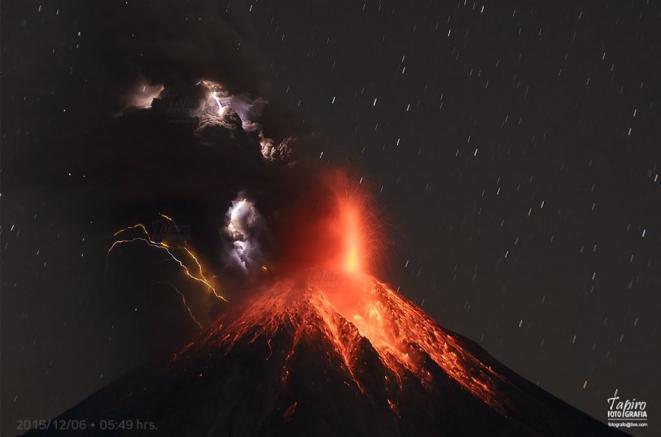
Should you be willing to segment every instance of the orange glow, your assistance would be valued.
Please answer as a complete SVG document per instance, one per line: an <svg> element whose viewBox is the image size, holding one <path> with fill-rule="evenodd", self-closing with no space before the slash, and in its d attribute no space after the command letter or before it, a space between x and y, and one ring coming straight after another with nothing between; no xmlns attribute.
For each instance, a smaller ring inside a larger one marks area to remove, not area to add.
<svg viewBox="0 0 661 437"><path fill-rule="evenodd" d="M374 223L370 223L372 218L366 194L351 186L346 176L339 172L325 176L327 183L333 194L335 203L333 210L334 217L329 217L330 225L328 231L337 242L335 246L336 254L327 246L320 249L326 253L327 261L321 264L327 268L342 270L348 273L356 274L365 272L371 264L370 257L375 256L368 244L369 240L374 238Z"/></svg>
<svg viewBox="0 0 661 437"><path fill-rule="evenodd" d="M348 198L340 202L340 211L342 230L344 236L343 241L343 263L344 269L348 272L360 272L362 268L361 249L362 245L358 212L356 207Z"/></svg>
<svg viewBox="0 0 661 437"><path fill-rule="evenodd" d="M375 264L379 246L378 225L374 219L375 213L374 208L370 208L370 198L358 183L352 183L345 174L339 171L321 173L317 184L299 196L279 217L284 226L275 230L278 237L277 246L282 252L277 259L278 271L287 275L298 274L304 270L312 268L323 268L329 270L337 270L355 274L371 271Z"/></svg>
<svg viewBox="0 0 661 437"><path fill-rule="evenodd" d="M347 188L346 178L334 175L328 178L330 195L319 200L306 198L291 216L297 220L287 241L292 268L280 270L283 277L257 293L240 308L233 309L224 314L195 342L182 351L183 355L208 348L218 348L227 353L238 345L264 344L264 359L280 363L280 382L287 385L300 350L311 344L330 346L330 351L319 356L344 370L346 385L365 393L376 375L381 378L388 396L383 405L398 416L398 395L413 382L431 391L439 381L438 374L443 373L465 390L502 413L507 411L506 401L497 395L497 387L505 378L462 346L455 336L441 328L419 308L368 272L374 253L374 224L365 197ZM374 356L372 350L376 353L378 364L366 358Z"/></svg>
<svg viewBox="0 0 661 437"><path fill-rule="evenodd" d="M420 309L386 285L369 275L355 272L319 270L313 269L299 277L281 281L260 293L239 315L224 315L212 326L197 345L208 344L230 351L238 342L252 343L263 337L269 346L264 359L272 359L274 354L270 342L283 327L292 326L291 343L288 350L282 351L282 383L286 383L289 377L291 360L295 358L300 342L316 340L321 336L335 350L335 357L346 372L348 380L360 391L364 391L363 340L367 339L377 353L385 373L385 383L395 391L402 390L404 379L412 377L419 380L423 387L430 387L434 380L431 362L466 390L500 411L505 411L504 401L496 395L495 385L502 377L462 347L454 337L442 329ZM389 400L388 407L396 412L396 402Z"/></svg>

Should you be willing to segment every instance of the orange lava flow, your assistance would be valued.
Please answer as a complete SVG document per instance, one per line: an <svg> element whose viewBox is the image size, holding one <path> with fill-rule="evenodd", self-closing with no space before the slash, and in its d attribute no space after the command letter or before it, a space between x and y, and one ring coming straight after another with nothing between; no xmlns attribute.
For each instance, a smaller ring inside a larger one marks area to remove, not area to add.
<svg viewBox="0 0 661 437"><path fill-rule="evenodd" d="M333 348L350 378L359 390L363 391L360 373L360 344L367 339L378 354L380 361L399 383L401 389L404 377L414 376L426 387L434 380L428 361L432 361L447 375L478 398L502 411L503 407L496 395L495 382L501 377L461 346L453 336L443 330L420 309L383 283L366 274L311 270L302 278L278 282L260 294L235 318L222 318L208 330L202 344L210 343L229 351L240 341L251 343L261 338L272 339L280 329L289 328L293 332L291 348L287 353L283 371L283 382L288 376L287 362L296 352L300 340L321 337Z"/></svg>
<svg viewBox="0 0 661 437"><path fill-rule="evenodd" d="M277 353L284 358L281 381L286 383L290 375L289 363L296 354L302 341L310 340L331 346L334 357L346 371L347 376L361 392L365 393L365 354L370 345L376 351L388 385L393 381L394 390L404 390L409 380L417 380L424 387L431 389L440 370L465 390L501 412L507 411L504 401L497 396L496 388L502 377L460 344L455 337L441 328L419 308L367 272L370 248L364 221L368 214L360 209L365 203L346 194L347 190L338 190L335 217L328 217L316 230L329 233L305 239L307 251L312 255L325 254L319 265L289 272L286 276L253 296L240 311L226 313L196 342L183 351L209 346L229 352L239 344L251 344L259 340L268 345L268 360ZM291 339L283 351L274 351L273 340L284 331ZM388 407L397 414L397 404L388 398Z"/></svg>

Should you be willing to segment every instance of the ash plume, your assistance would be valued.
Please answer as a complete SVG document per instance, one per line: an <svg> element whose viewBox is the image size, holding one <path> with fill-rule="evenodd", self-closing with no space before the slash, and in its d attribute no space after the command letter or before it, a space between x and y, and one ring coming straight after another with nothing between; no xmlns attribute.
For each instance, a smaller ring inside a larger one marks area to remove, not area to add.
<svg viewBox="0 0 661 437"><path fill-rule="evenodd" d="M226 215L227 219L227 223L224 229L231 242L231 247L226 255L231 263L239 267L245 272L247 272L255 267L261 261L262 255L259 238L264 226L262 217L254 204L243 194L239 194L236 200L233 201Z"/></svg>

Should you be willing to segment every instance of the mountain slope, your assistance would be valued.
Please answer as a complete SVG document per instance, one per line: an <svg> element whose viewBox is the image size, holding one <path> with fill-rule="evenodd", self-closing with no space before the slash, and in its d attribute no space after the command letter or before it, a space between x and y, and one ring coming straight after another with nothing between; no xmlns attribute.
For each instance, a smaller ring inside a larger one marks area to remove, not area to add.
<svg viewBox="0 0 661 437"><path fill-rule="evenodd" d="M505 369L474 343L439 327L420 309L371 276L323 271L310 271L294 278L277 282L226 314L174 357L165 367L141 370L104 389L64 414L62 418L85 418L89 421L112 418L154 421L161 435L196 436L351 436L600 435L619 434Z"/></svg>

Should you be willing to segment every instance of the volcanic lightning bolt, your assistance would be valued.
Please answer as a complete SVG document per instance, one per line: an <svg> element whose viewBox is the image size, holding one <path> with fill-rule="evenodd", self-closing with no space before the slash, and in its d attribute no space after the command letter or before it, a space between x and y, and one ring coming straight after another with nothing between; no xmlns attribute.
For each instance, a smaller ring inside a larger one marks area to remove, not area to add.
<svg viewBox="0 0 661 437"><path fill-rule="evenodd" d="M179 290L175 285L168 282L157 281L155 282L159 284L166 285L171 288L174 292L178 294L181 300L183 306L185 307L188 314L192 321L196 324L199 329L203 329L203 325L197 318L192 310L188 304L187 300L184 293Z"/></svg>
<svg viewBox="0 0 661 437"><path fill-rule="evenodd" d="M185 246L179 245L172 245L166 241L157 241L153 239L144 224L140 223L117 230L113 235L117 239L112 243L107 252L108 258L118 246L136 243L142 243L152 248L155 248L166 254L169 260L173 261L179 267L186 277L201 285L216 299L223 302L228 302L227 298L220 294L205 274L202 265L197 256L192 250ZM191 319L198 327L202 328L200 321L196 318L183 293L172 284L163 282L157 282L168 285L180 296L182 303ZM158 214L164 219L170 222L176 227L176 224L172 218L164 214ZM132 233L137 233L137 236L122 237ZM179 255L180 252L184 256Z"/></svg>

